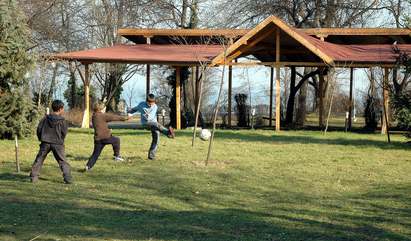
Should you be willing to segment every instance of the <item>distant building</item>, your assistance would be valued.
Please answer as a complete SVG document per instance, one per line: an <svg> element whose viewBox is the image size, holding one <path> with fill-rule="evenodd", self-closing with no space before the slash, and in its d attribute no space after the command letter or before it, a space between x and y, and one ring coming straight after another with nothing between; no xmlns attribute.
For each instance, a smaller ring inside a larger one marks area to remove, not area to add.
<svg viewBox="0 0 411 241"><path fill-rule="evenodd" d="M126 101L124 99L120 99L122 100L119 100L119 102L117 106L117 112L121 114L127 113L126 112L125 105L126 105Z"/></svg>

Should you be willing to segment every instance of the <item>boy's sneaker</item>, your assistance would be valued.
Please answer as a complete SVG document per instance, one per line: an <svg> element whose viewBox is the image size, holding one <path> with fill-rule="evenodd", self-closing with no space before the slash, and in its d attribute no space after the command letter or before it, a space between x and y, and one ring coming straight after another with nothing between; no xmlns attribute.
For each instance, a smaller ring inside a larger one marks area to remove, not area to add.
<svg viewBox="0 0 411 241"><path fill-rule="evenodd" d="M126 159L120 156L116 156L118 157L114 157L113 160L116 161L123 161Z"/></svg>
<svg viewBox="0 0 411 241"><path fill-rule="evenodd" d="M68 184L72 184L74 182L71 180L65 180L65 183Z"/></svg>
<svg viewBox="0 0 411 241"><path fill-rule="evenodd" d="M32 183L36 183L38 181L38 177L30 177L30 182Z"/></svg>
<svg viewBox="0 0 411 241"><path fill-rule="evenodd" d="M175 135L172 127L170 125L169 129L169 133L168 137L174 139L175 137Z"/></svg>
<svg viewBox="0 0 411 241"><path fill-rule="evenodd" d="M84 169L84 173L87 173L90 169L89 165L88 167L87 165Z"/></svg>

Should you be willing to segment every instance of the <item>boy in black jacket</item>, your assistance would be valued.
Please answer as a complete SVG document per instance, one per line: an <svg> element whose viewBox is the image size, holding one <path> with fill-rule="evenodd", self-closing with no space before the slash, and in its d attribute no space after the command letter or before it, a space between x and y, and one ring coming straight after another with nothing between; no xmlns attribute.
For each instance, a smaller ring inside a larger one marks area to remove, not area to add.
<svg viewBox="0 0 411 241"><path fill-rule="evenodd" d="M52 103L52 107L53 113L48 115L40 121L37 130L37 137L41 142L40 146L40 150L36 157L31 169L30 178L32 183L37 182L40 174L43 163L49 152L52 151L54 156L59 164L61 171L62 169L64 181L68 184L72 184L71 167L66 158L64 140L67 134L68 130L68 124L64 117L60 116L64 111L64 103L59 100L54 100Z"/></svg>

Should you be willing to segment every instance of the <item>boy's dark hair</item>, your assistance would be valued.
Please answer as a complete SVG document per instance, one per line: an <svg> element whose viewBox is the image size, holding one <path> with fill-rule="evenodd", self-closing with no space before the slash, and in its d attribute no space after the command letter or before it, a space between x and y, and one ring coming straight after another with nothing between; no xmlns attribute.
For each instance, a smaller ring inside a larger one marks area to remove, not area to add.
<svg viewBox="0 0 411 241"><path fill-rule="evenodd" d="M64 103L60 100L54 100L51 105L52 107L53 112L57 112L60 108L64 108Z"/></svg>
<svg viewBox="0 0 411 241"><path fill-rule="evenodd" d="M154 94L149 94L148 96L147 94L146 101L149 102L155 102L156 100L156 98Z"/></svg>

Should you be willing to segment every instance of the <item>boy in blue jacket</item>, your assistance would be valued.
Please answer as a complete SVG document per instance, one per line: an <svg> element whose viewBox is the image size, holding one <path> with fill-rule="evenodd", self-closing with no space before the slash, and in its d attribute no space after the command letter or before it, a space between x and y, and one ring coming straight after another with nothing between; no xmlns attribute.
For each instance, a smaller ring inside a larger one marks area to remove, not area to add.
<svg viewBox="0 0 411 241"><path fill-rule="evenodd" d="M143 101L129 111L129 113L133 113L137 111L141 112L141 122L143 126L146 130L150 130L152 133L152 142L148 154L148 158L151 160L155 160L159 142L160 138L160 132L165 135L169 138L175 138L175 135L171 126L167 129L157 122L156 116L157 110L157 105L155 104L156 98L154 94L150 94L146 97L146 101Z"/></svg>

